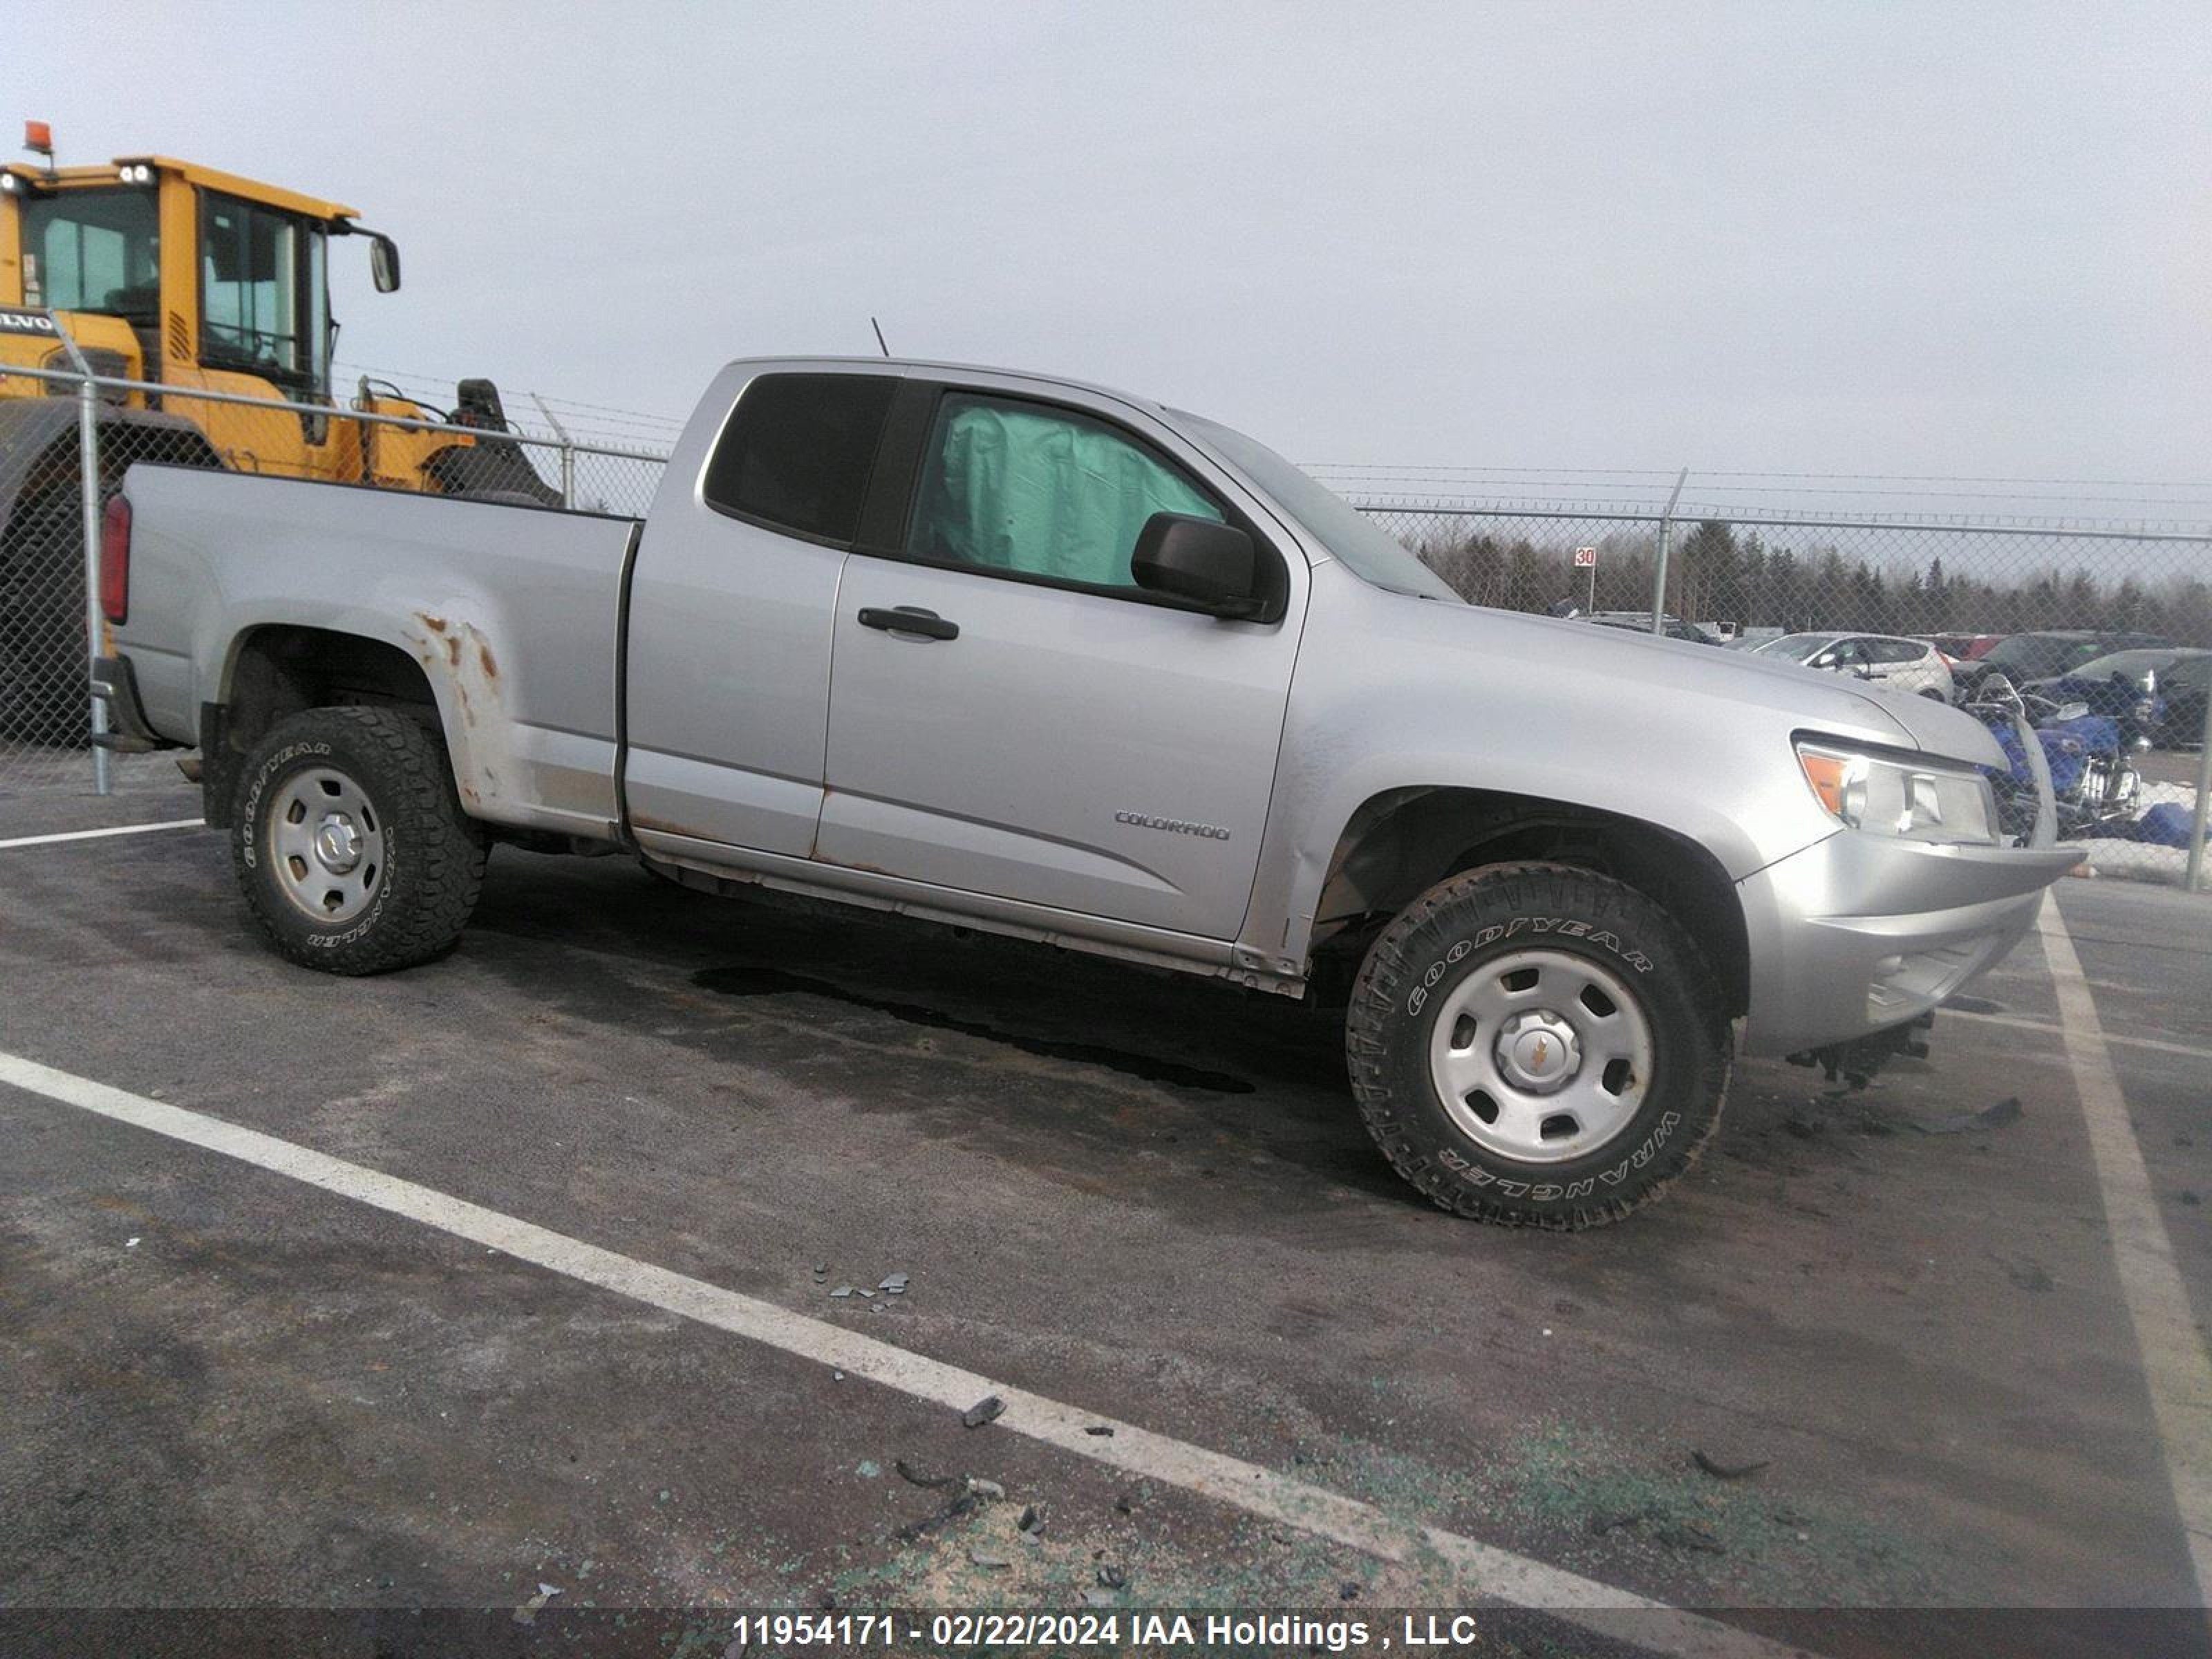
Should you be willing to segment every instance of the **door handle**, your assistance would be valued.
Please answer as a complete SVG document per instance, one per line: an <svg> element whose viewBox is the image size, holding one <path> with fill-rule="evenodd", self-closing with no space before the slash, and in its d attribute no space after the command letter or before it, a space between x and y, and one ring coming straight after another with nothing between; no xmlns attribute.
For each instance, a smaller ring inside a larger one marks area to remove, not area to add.
<svg viewBox="0 0 2212 1659"><path fill-rule="evenodd" d="M959 635L958 625L944 619L933 611L918 607L901 606L887 609L865 606L858 613L858 620L862 626L893 633L937 640L953 640Z"/></svg>

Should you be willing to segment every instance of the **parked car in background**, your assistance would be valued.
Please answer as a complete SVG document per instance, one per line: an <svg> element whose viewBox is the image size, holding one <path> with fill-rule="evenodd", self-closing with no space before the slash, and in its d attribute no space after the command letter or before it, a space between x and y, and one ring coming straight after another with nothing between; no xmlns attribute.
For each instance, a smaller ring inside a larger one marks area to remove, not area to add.
<svg viewBox="0 0 2212 1659"><path fill-rule="evenodd" d="M2212 650L2175 647L2128 649L2091 659L2061 676L2027 683L2021 690L2061 704L2082 702L2090 713L2115 718L2158 747L2173 748L2198 744L2203 738L2209 684L2212 684Z"/></svg>
<svg viewBox="0 0 2212 1659"><path fill-rule="evenodd" d="M2003 635L1990 633L1981 634L1951 632L1917 637L1924 637L1954 664L1978 659L2008 636Z"/></svg>
<svg viewBox="0 0 2212 1659"><path fill-rule="evenodd" d="M1978 658L1954 668L1954 678L1961 701L1977 693L1984 678L2000 672L2016 686L2065 674L2090 660L2119 651L2140 648L2172 648L2172 642L2158 636L2137 632L2110 630L2046 630L2008 635Z"/></svg>
<svg viewBox="0 0 2212 1659"><path fill-rule="evenodd" d="M1952 669L1937 648L1923 640L1883 635L1817 632L1787 635L1755 647L1755 654L1801 664L1808 668L1848 674L1896 690L1951 702L1954 690Z"/></svg>
<svg viewBox="0 0 2212 1659"><path fill-rule="evenodd" d="M1650 635L1651 631L1651 615L1649 611L1601 611L1583 613L1582 619L1607 627ZM1711 646L1723 641L1701 627L1669 614L1662 619L1666 637Z"/></svg>

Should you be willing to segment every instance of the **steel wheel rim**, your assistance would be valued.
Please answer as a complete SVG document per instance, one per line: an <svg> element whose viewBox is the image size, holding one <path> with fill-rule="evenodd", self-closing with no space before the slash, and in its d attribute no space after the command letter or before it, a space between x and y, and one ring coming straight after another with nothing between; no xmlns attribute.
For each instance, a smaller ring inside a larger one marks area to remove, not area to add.
<svg viewBox="0 0 2212 1659"><path fill-rule="evenodd" d="M267 836L269 863L289 902L317 924L325 926L348 922L368 908L386 879L387 858L384 821L363 788L346 774L331 767L315 767L291 775L279 789L269 816Z"/></svg>
<svg viewBox="0 0 2212 1659"><path fill-rule="evenodd" d="M1656 1053L1650 1022L1630 985L1620 975L1591 958L1562 951L1538 949L1512 952L1481 963L1443 999L1431 1031L1431 1081L1453 1125L1486 1152L1527 1164L1561 1164L1596 1152L1623 1133L1644 1101Z"/></svg>

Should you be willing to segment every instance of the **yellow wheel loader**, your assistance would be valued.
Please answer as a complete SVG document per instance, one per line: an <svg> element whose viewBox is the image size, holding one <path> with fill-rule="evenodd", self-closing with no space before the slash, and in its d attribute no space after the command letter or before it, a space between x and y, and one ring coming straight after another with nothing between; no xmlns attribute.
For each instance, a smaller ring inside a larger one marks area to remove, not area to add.
<svg viewBox="0 0 2212 1659"><path fill-rule="evenodd" d="M127 156L105 165L56 167L45 125L28 123L26 148L46 157L46 165L0 164L0 740L80 744L85 740L82 508L78 382L9 374L10 367L74 373L70 343L99 378L136 385L100 387L96 421L103 495L132 461L153 459L350 483L560 504L517 443L497 436L507 426L496 390L488 380L461 381L454 410L442 415L363 378L344 409L333 399L331 357L338 326L331 313L325 271L333 240L364 238L376 289L391 293L400 284L399 252L389 238L360 226L354 209L164 156ZM428 430L346 418L347 410L435 422Z"/></svg>

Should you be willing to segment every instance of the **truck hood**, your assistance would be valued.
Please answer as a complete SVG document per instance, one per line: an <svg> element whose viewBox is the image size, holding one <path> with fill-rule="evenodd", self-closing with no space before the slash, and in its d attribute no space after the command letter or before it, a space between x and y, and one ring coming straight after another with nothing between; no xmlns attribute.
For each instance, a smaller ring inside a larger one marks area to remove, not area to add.
<svg viewBox="0 0 2212 1659"><path fill-rule="evenodd" d="M1519 659L1547 683L1598 682L1607 696L1627 704L1671 703L1691 719L1705 703L1767 710L1798 729L1901 748L1972 764L2003 764L2002 753L1978 720L1929 697L1849 683L1834 674L1734 651L1565 619L1390 594L1395 605L1423 615L1401 620L1443 651L1477 653L1493 671L1503 655Z"/></svg>

